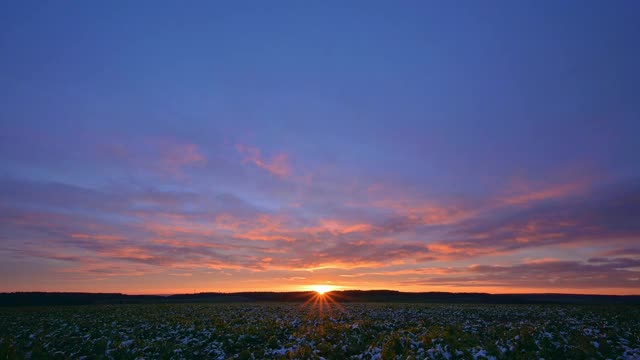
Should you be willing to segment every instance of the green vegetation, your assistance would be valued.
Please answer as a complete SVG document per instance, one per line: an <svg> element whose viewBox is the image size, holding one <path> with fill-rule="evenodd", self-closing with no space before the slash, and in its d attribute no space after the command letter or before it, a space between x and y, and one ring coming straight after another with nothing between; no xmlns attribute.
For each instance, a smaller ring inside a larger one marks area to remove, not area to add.
<svg viewBox="0 0 640 360"><path fill-rule="evenodd" d="M0 359L259 359L567 359L640 359L640 308L632 306L507 305L361 304L305 305L297 303L200 304L111 305L16 308L0 308Z"/></svg>

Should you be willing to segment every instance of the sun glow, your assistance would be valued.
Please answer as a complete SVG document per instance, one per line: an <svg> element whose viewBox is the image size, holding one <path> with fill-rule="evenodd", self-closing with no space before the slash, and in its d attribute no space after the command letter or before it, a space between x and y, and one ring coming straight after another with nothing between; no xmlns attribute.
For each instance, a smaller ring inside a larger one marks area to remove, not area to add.
<svg viewBox="0 0 640 360"><path fill-rule="evenodd" d="M313 292L305 302L300 307L305 308L310 307L314 313L315 312L321 315L326 313L330 315L337 311L345 311L337 301L341 294L330 292L339 287L328 285L310 285L305 288Z"/></svg>
<svg viewBox="0 0 640 360"><path fill-rule="evenodd" d="M311 286L311 289L321 295L322 295L332 290L332 287L328 285L313 285L315 286Z"/></svg>

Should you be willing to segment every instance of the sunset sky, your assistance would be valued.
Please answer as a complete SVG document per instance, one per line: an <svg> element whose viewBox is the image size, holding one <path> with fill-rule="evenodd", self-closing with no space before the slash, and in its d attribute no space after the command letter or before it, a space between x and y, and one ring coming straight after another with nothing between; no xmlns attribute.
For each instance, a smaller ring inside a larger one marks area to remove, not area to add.
<svg viewBox="0 0 640 360"><path fill-rule="evenodd" d="M375 289L508 293L531 292L640 294L640 1L286 1L224 2L93 1L57 2L5 1L0 10L0 291L77 291L163 294L200 291L303 290L322 284L332 289Z"/></svg>

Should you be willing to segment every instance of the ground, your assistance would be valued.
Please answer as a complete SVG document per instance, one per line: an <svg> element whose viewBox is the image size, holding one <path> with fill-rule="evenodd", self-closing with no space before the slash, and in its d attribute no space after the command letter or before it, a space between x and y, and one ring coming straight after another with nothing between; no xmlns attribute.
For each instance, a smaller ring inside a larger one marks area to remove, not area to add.
<svg viewBox="0 0 640 360"><path fill-rule="evenodd" d="M0 359L323 359L598 359L640 359L640 308L635 306L518 305L372 304L325 304L273 303L200 304L159 304L0 308Z"/></svg>

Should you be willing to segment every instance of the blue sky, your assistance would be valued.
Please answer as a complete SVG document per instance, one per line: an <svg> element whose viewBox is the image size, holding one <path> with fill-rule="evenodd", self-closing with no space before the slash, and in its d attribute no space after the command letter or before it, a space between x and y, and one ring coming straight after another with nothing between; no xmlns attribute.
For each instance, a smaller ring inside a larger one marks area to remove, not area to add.
<svg viewBox="0 0 640 360"><path fill-rule="evenodd" d="M634 19L640 8L636 1L426 2L277 2L194 3L117 1L105 3L5 3L0 11L0 147L0 214L0 254L1 290L69 290L141 292L206 291L242 289L297 289L328 282L337 288L390 288L415 290L550 291L629 293L638 289L639 194L640 70L639 23ZM530 280L505 275L520 271Z"/></svg>

